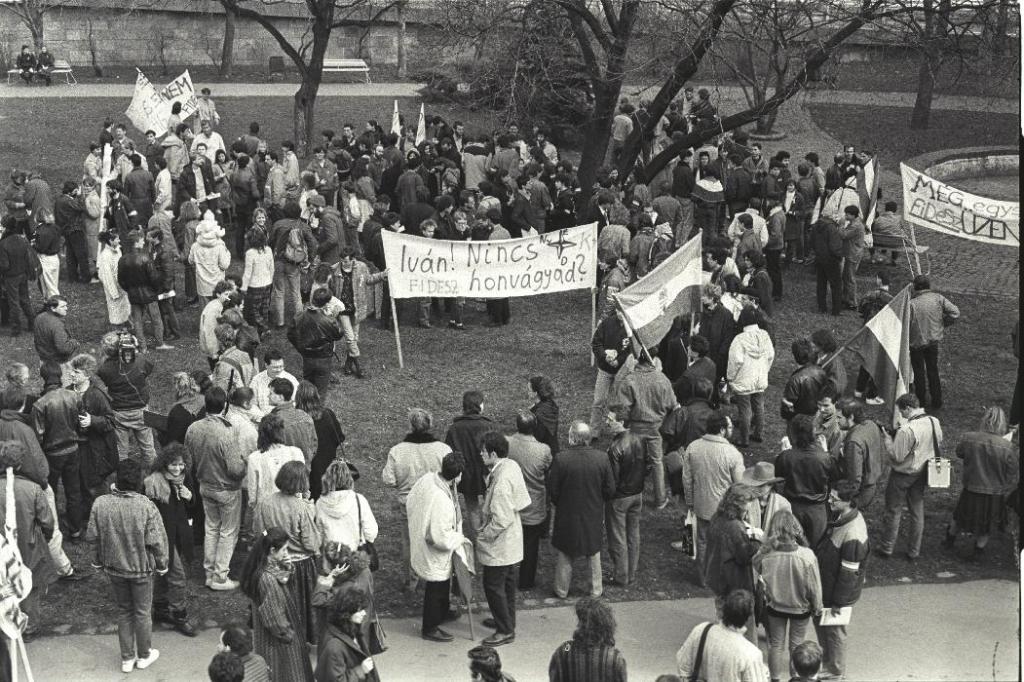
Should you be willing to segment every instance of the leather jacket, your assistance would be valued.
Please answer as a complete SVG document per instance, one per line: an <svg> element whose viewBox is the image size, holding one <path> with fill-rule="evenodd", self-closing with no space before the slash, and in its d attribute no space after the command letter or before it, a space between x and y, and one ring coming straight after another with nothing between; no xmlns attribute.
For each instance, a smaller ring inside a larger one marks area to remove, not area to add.
<svg viewBox="0 0 1024 682"><path fill-rule="evenodd" d="M781 416L787 420L798 414L813 415L817 412L817 400L822 387L829 381L827 372L815 363L808 363L795 371L787 382L783 394L783 401L781 405Z"/></svg>
<svg viewBox="0 0 1024 682"><path fill-rule="evenodd" d="M616 487L613 498L622 498L643 493L645 477L652 467L652 462L645 456L646 450L642 440L628 431L624 431L613 438L608 454Z"/></svg>

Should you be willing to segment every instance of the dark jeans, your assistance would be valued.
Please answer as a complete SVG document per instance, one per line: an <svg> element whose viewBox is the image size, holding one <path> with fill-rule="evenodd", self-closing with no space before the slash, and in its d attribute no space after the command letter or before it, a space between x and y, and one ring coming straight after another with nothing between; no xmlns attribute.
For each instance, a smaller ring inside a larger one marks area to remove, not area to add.
<svg viewBox="0 0 1024 682"><path fill-rule="evenodd" d="M864 398L874 398L878 395L876 386L872 378L862 366L859 370L856 382L856 392L862 393Z"/></svg>
<svg viewBox="0 0 1024 682"><path fill-rule="evenodd" d="M765 250L764 253L766 260L766 267L772 283L772 295L775 300L780 300L783 295L783 282L781 264L782 250Z"/></svg>
<svg viewBox="0 0 1024 682"><path fill-rule="evenodd" d="M907 554L912 557L919 557L924 529L924 493L927 486L927 473L925 468L916 473L905 473L894 471L890 473L884 497L885 507L883 528L878 546L882 552L889 554L893 552L898 538L904 503L907 507L911 521L911 529L907 544Z"/></svg>
<svg viewBox="0 0 1024 682"><path fill-rule="evenodd" d="M118 612L118 636L122 661L133 660L137 656L141 658L148 657L151 650L153 581L152 577L133 579L109 575Z"/></svg>
<svg viewBox="0 0 1024 682"><path fill-rule="evenodd" d="M523 525L523 542L524 556L519 568L519 589L532 589L535 585L536 573L539 554L539 547L540 541L544 534L545 523L535 525Z"/></svg>
<svg viewBox="0 0 1024 682"><path fill-rule="evenodd" d="M509 323L511 314L510 309L510 299L489 299L486 304L489 317L491 322L496 324L505 325Z"/></svg>
<svg viewBox="0 0 1024 682"><path fill-rule="evenodd" d="M158 305L160 316L164 326L165 338L169 336L180 337L180 330L173 303L176 297L159 300Z"/></svg>
<svg viewBox="0 0 1024 682"><path fill-rule="evenodd" d="M331 373L333 358L315 358L303 357L303 379L313 383L321 394L321 396L330 384Z"/></svg>
<svg viewBox="0 0 1024 682"><path fill-rule="evenodd" d="M496 633L501 634L514 634L516 623L516 592L518 563L504 566L483 566L483 586L486 599L493 618L496 623Z"/></svg>
<svg viewBox="0 0 1024 682"><path fill-rule="evenodd" d="M63 481L66 504L67 523L70 532L77 532L83 530L82 517L82 505L81 484L78 451L69 454L56 456L47 455L46 459L49 466L48 483L56 491L58 483Z"/></svg>
<svg viewBox="0 0 1024 682"><path fill-rule="evenodd" d="M425 581L422 621L422 633L429 633L436 629L442 624L450 609L451 579L441 581Z"/></svg>
<svg viewBox="0 0 1024 682"><path fill-rule="evenodd" d="M810 503L799 500L790 500L793 514L803 528L809 547L815 547L826 531L828 518L828 505L824 503Z"/></svg>
<svg viewBox="0 0 1024 682"><path fill-rule="evenodd" d="M85 283L91 281L92 275L89 264L88 246L84 230L79 230L65 235L66 249L66 264L69 279L76 279L80 282Z"/></svg>
<svg viewBox="0 0 1024 682"><path fill-rule="evenodd" d="M922 407L929 407L933 409L941 408L943 401L938 365L939 348L937 342L921 348L911 348L910 357L914 375L913 387ZM930 404L926 401L929 394L931 398Z"/></svg>
<svg viewBox="0 0 1024 682"><path fill-rule="evenodd" d="M842 261L833 259L823 260L818 258L815 263L817 279L817 303L819 312L827 312L827 291L831 288L832 304L831 311L834 316L840 314L842 307Z"/></svg>
<svg viewBox="0 0 1024 682"><path fill-rule="evenodd" d="M24 328L32 327L33 314L28 286L28 279L26 275L7 277L2 280L4 297L7 302L11 328L13 332L19 332Z"/></svg>
<svg viewBox="0 0 1024 682"><path fill-rule="evenodd" d="M234 223L233 227L234 237L234 245L237 254L244 258L245 250L245 236L246 232L252 224L252 217L254 210L254 206L242 205L236 204L234 208Z"/></svg>

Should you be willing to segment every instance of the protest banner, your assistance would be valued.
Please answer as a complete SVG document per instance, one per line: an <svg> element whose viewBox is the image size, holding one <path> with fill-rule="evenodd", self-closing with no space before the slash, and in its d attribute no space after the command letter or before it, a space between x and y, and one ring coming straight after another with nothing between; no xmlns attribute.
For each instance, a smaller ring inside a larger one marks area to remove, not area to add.
<svg viewBox="0 0 1024 682"><path fill-rule="evenodd" d="M903 217L910 223L953 236L984 243L1019 248L1019 202L1003 201L981 197L964 191L923 174L901 163L901 173L903 188Z"/></svg>
<svg viewBox="0 0 1024 682"><path fill-rule="evenodd" d="M185 120L198 110L198 102L188 69L158 92L155 87L139 69L138 71L135 89L131 103L125 113L134 126L141 131L154 130L159 137L165 134L173 103L178 102L182 103L181 119Z"/></svg>
<svg viewBox="0 0 1024 682"><path fill-rule="evenodd" d="M592 223L532 237L494 241L450 241L431 239L387 231L382 234L391 298L437 297L508 298L593 288L596 284L597 260L596 250L597 224Z"/></svg>

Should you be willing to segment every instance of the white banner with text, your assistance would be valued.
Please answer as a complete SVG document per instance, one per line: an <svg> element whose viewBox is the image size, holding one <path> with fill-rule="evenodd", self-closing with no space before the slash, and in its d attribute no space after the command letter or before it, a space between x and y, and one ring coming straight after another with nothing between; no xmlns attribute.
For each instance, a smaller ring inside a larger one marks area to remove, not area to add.
<svg viewBox="0 0 1024 682"><path fill-rule="evenodd" d="M597 224L592 223L526 238L492 241L452 241L423 238L384 230L382 237L387 267L390 295L395 298L438 297L505 298L528 296L595 287L597 268Z"/></svg>
<svg viewBox="0 0 1024 682"><path fill-rule="evenodd" d="M901 163L904 205L903 210L904 219L916 225L962 238L985 243L1019 248L1019 202L1003 201L974 195L923 174Z"/></svg>

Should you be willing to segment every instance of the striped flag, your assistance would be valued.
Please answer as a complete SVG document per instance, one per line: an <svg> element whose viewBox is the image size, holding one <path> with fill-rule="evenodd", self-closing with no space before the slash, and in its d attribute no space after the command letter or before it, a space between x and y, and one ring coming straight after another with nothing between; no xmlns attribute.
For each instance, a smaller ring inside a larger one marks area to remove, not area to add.
<svg viewBox="0 0 1024 682"><path fill-rule="evenodd" d="M420 110L415 142L416 146L426 140L426 126L424 105L421 102L421 110Z"/></svg>
<svg viewBox="0 0 1024 682"><path fill-rule="evenodd" d="M699 311L702 281L701 254L701 234L698 233L646 276L614 295L615 302L622 314L633 341L635 351L639 353L641 349L657 345L669 330L675 317Z"/></svg>
<svg viewBox="0 0 1024 682"><path fill-rule="evenodd" d="M912 287L908 285L860 329L836 354L846 351L858 355L864 369L873 379L879 395L894 408L894 426L899 413L895 411L895 399L908 392L914 376L910 360L909 338L911 314L910 300Z"/></svg>
<svg viewBox="0 0 1024 682"><path fill-rule="evenodd" d="M395 99L394 104L391 127L391 132L400 137L401 135L401 127L399 109L397 99Z"/></svg>

